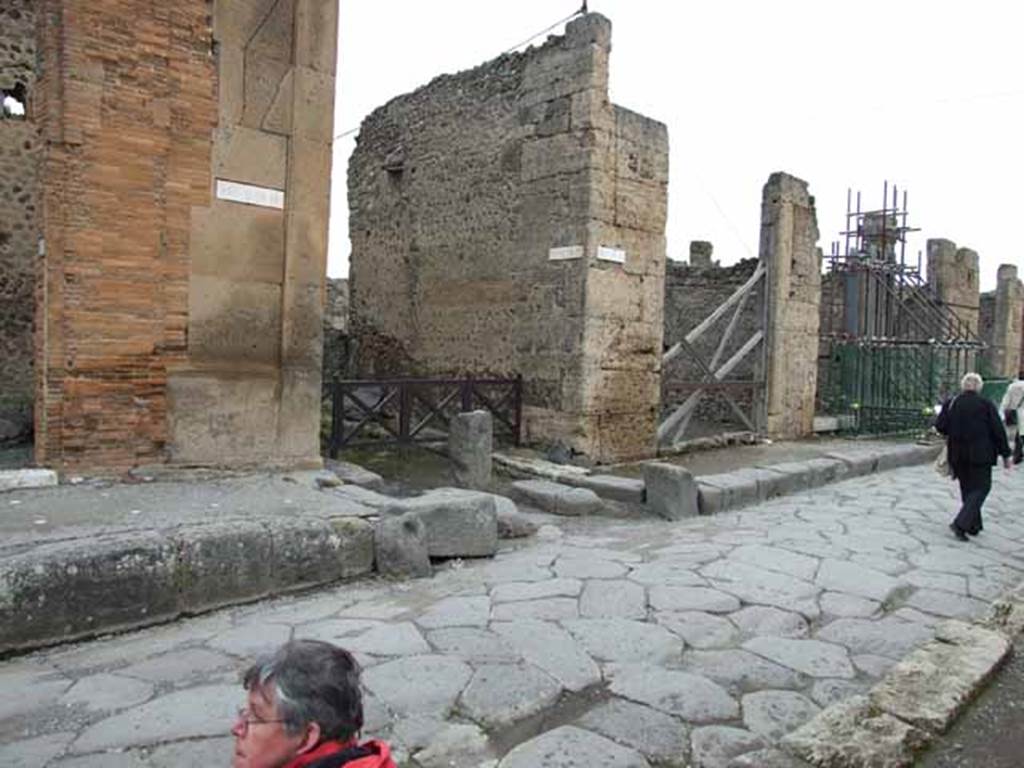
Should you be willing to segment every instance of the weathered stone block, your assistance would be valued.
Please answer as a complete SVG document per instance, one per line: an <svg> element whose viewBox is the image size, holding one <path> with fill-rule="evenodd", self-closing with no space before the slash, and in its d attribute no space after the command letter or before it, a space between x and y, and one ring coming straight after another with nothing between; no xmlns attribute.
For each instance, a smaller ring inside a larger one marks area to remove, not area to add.
<svg viewBox="0 0 1024 768"><path fill-rule="evenodd" d="M179 592L180 606L183 610L207 610L243 600L266 596L274 591L271 575L272 545L270 533L264 525L253 521L236 520L224 523L187 527L176 530L170 538L178 551L174 577Z"/></svg>
<svg viewBox="0 0 1024 768"><path fill-rule="evenodd" d="M382 575L402 577L416 577L429 576L432 571L429 557L426 526L421 518L415 514L406 513L402 515L382 518L376 524L374 545L376 568Z"/></svg>
<svg viewBox="0 0 1024 768"><path fill-rule="evenodd" d="M58 477L55 471L44 469L20 469L16 470L6 470L0 471L0 492L21 489L40 488L58 485Z"/></svg>
<svg viewBox="0 0 1024 768"><path fill-rule="evenodd" d="M158 533L117 535L104 540L75 541L44 545L23 554L6 557L0 569L0 652L87 636L98 632L139 626L174 617L179 609L176 576L177 552L173 543Z"/></svg>
<svg viewBox="0 0 1024 768"><path fill-rule="evenodd" d="M575 516L599 513L603 507L601 500L593 491L585 488L575 488L544 480L523 480L512 483L513 496L523 502L554 514L569 516Z"/></svg>
<svg viewBox="0 0 1024 768"><path fill-rule="evenodd" d="M757 478L748 473L739 471L712 475L700 475L699 480L702 486L710 486L719 488L726 497L724 502L726 509L735 509L757 503L758 499L758 483Z"/></svg>
<svg viewBox="0 0 1024 768"><path fill-rule="evenodd" d="M500 539L511 539L528 537L537 532L539 526L518 509L512 500L502 496L494 496L498 534Z"/></svg>
<svg viewBox="0 0 1024 768"><path fill-rule="evenodd" d="M382 489L385 482L380 475L354 463L325 458L325 469L334 472L345 484L351 484L375 491Z"/></svg>
<svg viewBox="0 0 1024 768"><path fill-rule="evenodd" d="M596 474L598 475L566 476L563 480L566 484L588 489L593 491L601 498L633 504L643 504L645 496L645 482L641 479L609 475Z"/></svg>
<svg viewBox="0 0 1024 768"><path fill-rule="evenodd" d="M697 482L698 491L698 507L700 515L706 515L717 514L728 510L728 492L717 486Z"/></svg>
<svg viewBox="0 0 1024 768"><path fill-rule="evenodd" d="M782 747L819 768L851 768L855 766L876 766L880 768L909 768L914 762L915 754L928 743L928 735L917 728L872 707L866 697L855 696L827 708L808 723L781 739Z"/></svg>
<svg viewBox="0 0 1024 768"><path fill-rule="evenodd" d="M491 494L458 489L444 488L430 491L418 497L396 500L381 508L381 514L393 516L411 513L421 518L426 526L429 556L434 557L476 557L491 556L496 552L498 539L496 514L494 498Z"/></svg>
<svg viewBox="0 0 1024 768"><path fill-rule="evenodd" d="M493 435L493 418L488 411L479 410L455 415L449 426L448 452L454 466L453 468L456 484L467 488L480 489L487 488L491 483Z"/></svg>
<svg viewBox="0 0 1024 768"><path fill-rule="evenodd" d="M1011 646L1008 638L1000 632L957 621L947 621L936 627L936 639L919 648L901 661L870 692L870 703L886 712L918 727L937 733L944 733L956 717L976 694L1010 652Z"/></svg>
<svg viewBox="0 0 1024 768"><path fill-rule="evenodd" d="M643 465L643 478L647 506L657 515L669 520L676 520L694 516L700 513L698 486L692 474L684 468L673 464L656 462L648 462Z"/></svg>
<svg viewBox="0 0 1024 768"><path fill-rule="evenodd" d="M309 519L275 520L271 525L272 546L271 576L276 589L283 591L320 584L371 572L373 562L373 528L369 522L356 518L343 518L329 522Z"/></svg>
<svg viewBox="0 0 1024 768"><path fill-rule="evenodd" d="M915 444L896 446L881 451L878 456L877 471L883 471L925 463L934 460L941 449L941 445L920 445Z"/></svg>

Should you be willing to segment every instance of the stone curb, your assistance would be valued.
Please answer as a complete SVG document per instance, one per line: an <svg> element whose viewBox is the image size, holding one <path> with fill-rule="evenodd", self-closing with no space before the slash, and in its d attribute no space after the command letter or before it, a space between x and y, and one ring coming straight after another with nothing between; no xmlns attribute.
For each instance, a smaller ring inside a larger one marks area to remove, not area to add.
<svg viewBox="0 0 1024 768"><path fill-rule="evenodd" d="M698 503L702 515L731 511L777 497L819 487L847 479L933 461L942 446L913 444L896 446L888 450L855 450L848 453L834 452L818 458L802 461L752 467L715 475L699 475L695 477L698 487Z"/></svg>
<svg viewBox="0 0 1024 768"><path fill-rule="evenodd" d="M1012 640L1024 627L1024 587L1024 583L994 601L987 616L972 623L949 619L937 626L935 638L910 653L899 662L864 696L855 696L826 708L810 721L782 739L781 746L791 754L818 768L910 768L919 753L938 736L946 732L968 704L978 695L1012 650Z"/></svg>
<svg viewBox="0 0 1024 768"><path fill-rule="evenodd" d="M46 469L19 469L15 470L0 470L0 492L56 486L58 482L58 474L52 470Z"/></svg>
<svg viewBox="0 0 1024 768"><path fill-rule="evenodd" d="M183 527L163 532L150 531L44 544L0 562L0 654L80 639L103 633L133 629L225 606L318 586L371 573L374 562L374 532L372 523L356 517L321 518L301 516L273 521L236 521Z"/></svg>

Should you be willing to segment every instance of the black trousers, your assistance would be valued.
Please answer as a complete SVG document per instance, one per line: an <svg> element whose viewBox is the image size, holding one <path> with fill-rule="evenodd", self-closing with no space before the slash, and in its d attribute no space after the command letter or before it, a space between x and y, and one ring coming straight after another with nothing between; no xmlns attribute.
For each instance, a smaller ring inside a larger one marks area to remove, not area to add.
<svg viewBox="0 0 1024 768"><path fill-rule="evenodd" d="M983 504L991 489L992 479L992 467L988 465L974 465L968 464L956 468L961 493L962 507L953 523L964 532L977 533L983 529L981 510Z"/></svg>

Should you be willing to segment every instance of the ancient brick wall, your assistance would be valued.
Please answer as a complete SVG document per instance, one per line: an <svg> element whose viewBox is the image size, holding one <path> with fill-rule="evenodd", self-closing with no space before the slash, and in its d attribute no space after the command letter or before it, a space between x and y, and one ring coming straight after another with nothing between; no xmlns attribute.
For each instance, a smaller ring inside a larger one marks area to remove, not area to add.
<svg viewBox="0 0 1024 768"><path fill-rule="evenodd" d="M698 258L699 267L669 260L666 271L664 345L669 348L705 319L751 277L757 265L757 258L744 259L728 267L711 266L709 248L707 258ZM705 372L689 353L683 351L664 366L661 385L663 416L685 400L694 388L685 384L703 379ZM720 395L709 393L704 395L686 432L686 437L726 430L746 429ZM718 364L725 362L763 323L763 282L744 305L730 340L724 348ZM728 312L694 342L693 347L705 362L711 362L723 335L732 318L732 312ZM751 354L727 377L731 380L754 380L756 354ZM748 408L752 402L753 390L738 390L730 393L743 408Z"/></svg>
<svg viewBox="0 0 1024 768"><path fill-rule="evenodd" d="M47 146L42 174L45 259L37 289L37 460L61 468L113 469L152 462L290 465L319 462L318 443L323 295L333 104L337 4L332 0L186 0L172 4L143 0L45 0L40 3L41 74L36 110Z"/></svg>
<svg viewBox="0 0 1024 768"><path fill-rule="evenodd" d="M38 207L39 203L37 171L39 144L32 105L35 93L35 3L28 0L6 0L0 7L0 99L6 93L17 96L27 109L26 114L0 113L0 440L28 436L32 427L32 407L34 396L33 365L33 329L35 269L38 238Z"/></svg>
<svg viewBox="0 0 1024 768"><path fill-rule="evenodd" d="M668 137L663 125L608 103L607 88L610 23L594 13L569 23L566 35L520 54L505 55L471 71L440 77L418 91L392 100L365 119L349 168L352 320L360 370L364 375L403 373L524 375L527 440L562 441L601 460L653 452L661 345Z"/></svg>

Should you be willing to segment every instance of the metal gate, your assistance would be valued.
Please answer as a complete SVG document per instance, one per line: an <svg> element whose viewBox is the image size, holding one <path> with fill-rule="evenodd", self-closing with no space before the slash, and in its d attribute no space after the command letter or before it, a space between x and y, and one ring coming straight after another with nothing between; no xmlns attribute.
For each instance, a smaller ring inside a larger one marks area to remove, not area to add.
<svg viewBox="0 0 1024 768"><path fill-rule="evenodd" d="M658 447L670 449L691 438L730 431L762 432L765 424L765 340L767 316L766 284L767 266L763 260L757 260L750 275L706 316L673 343L662 357L662 420L658 429Z"/></svg>

